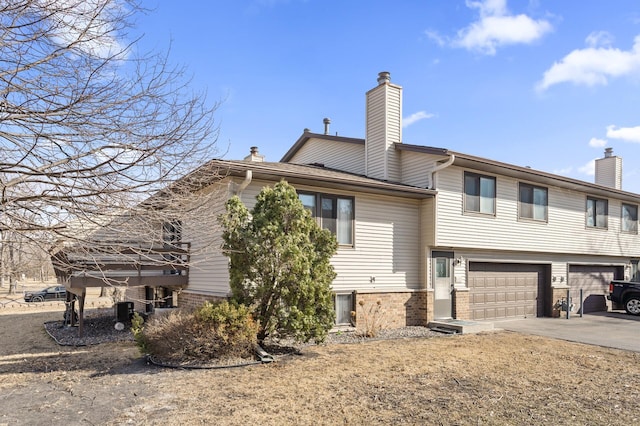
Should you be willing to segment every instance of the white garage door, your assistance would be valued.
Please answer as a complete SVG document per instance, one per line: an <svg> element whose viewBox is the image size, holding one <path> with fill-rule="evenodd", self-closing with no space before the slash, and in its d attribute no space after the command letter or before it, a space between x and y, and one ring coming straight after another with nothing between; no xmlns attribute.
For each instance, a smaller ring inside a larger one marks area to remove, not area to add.
<svg viewBox="0 0 640 426"><path fill-rule="evenodd" d="M476 320L510 318L532 316L543 316L544 310L544 286L547 267L541 265L519 264L506 264L475 262L470 262L469 267L468 279L470 291L470 299L471 319Z"/></svg>
<svg viewBox="0 0 640 426"><path fill-rule="evenodd" d="M569 272L569 284L571 291L571 297L577 313L580 313L579 292L581 288L583 291L583 313L598 312L607 310L607 302L606 297L608 293L608 288L609 282L615 278L618 267L608 266L582 265L570 265Z"/></svg>

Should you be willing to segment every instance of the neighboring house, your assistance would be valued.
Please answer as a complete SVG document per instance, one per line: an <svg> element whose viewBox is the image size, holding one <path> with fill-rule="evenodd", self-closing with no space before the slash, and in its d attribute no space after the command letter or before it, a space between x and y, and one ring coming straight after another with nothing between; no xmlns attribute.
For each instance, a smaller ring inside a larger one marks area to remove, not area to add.
<svg viewBox="0 0 640 426"><path fill-rule="evenodd" d="M284 178L296 188L305 206L311 210L321 225L335 233L341 246L331 261L338 275L333 284L338 325L350 323L350 312L381 300L388 326L424 325L435 319L453 318L474 320L558 315L558 302L570 291L576 311L580 308L579 290L583 290L584 313L608 309L605 296L609 279L637 277L640 246L638 235L638 210L640 195L621 191L622 160L607 149L605 157L596 161L596 184L439 148L402 143L402 87L391 83L388 73L379 73L378 85L366 94L366 139L329 135L327 118L323 135L306 130L279 162L265 162L255 147L244 161L213 160L193 174L217 176L200 191L222 190L224 195L211 204L211 210L222 213L224 201L236 193L249 208L262 188ZM220 228L202 225L197 217L182 219L181 239L192 243L191 263L186 286L164 288L173 294L178 306L194 306L207 300L229 296L228 260L218 251L197 250L200 234L221 235ZM145 300L150 293L143 286L128 289L128 297L135 301Z"/></svg>

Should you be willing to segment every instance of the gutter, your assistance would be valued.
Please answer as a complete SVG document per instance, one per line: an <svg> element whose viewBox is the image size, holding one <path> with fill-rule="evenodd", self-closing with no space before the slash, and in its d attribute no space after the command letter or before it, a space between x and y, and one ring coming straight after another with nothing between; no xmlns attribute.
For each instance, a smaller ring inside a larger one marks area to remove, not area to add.
<svg viewBox="0 0 640 426"><path fill-rule="evenodd" d="M431 173L431 189L435 189L435 175L437 172L442 170L452 165L456 158L454 154L449 154L449 158L446 162L439 165L435 168L433 170Z"/></svg>
<svg viewBox="0 0 640 426"><path fill-rule="evenodd" d="M251 169L247 169L245 173L245 178L236 191L234 195L236 195L240 197L242 193L251 182L252 180L252 171Z"/></svg>

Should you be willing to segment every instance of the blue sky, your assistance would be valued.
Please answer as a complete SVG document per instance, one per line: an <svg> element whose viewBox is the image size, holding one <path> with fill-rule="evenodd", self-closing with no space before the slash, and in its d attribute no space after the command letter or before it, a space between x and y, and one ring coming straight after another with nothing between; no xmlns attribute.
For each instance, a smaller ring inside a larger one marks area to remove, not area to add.
<svg viewBox="0 0 640 426"><path fill-rule="evenodd" d="M166 49L170 45L172 62L186 65L196 90L206 90L211 101L223 100L216 116L221 132L217 143L221 158L240 159L248 154L250 146L257 146L268 161L278 161L306 128L322 134L324 117L331 118L331 134L364 138L364 93L375 86L378 71L390 71L392 82L403 86L404 143L441 147L593 182L592 161L610 147L623 159L623 189L640 194L640 3L636 0L526 1L506 0L407 0L394 2L371 0L249 0L158 2L144 0L142 4L155 10L139 19L136 31L144 33L142 48Z"/></svg>

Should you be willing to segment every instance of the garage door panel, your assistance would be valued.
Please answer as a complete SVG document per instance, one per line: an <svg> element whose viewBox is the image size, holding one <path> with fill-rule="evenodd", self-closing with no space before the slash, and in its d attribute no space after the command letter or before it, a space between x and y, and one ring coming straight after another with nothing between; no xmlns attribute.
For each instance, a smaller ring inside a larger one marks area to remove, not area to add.
<svg viewBox="0 0 640 426"><path fill-rule="evenodd" d="M545 266L541 265L488 263L470 262L468 275L470 292L472 319L493 319L532 316L537 314L537 302L538 288L544 283L545 271Z"/></svg>
<svg viewBox="0 0 640 426"><path fill-rule="evenodd" d="M586 313L604 311L608 310L606 298L609 282L617 277L619 267L611 266L587 265L570 265L569 274L569 285L571 289L572 297L578 313L580 305L579 296L579 291L583 289L583 312Z"/></svg>

